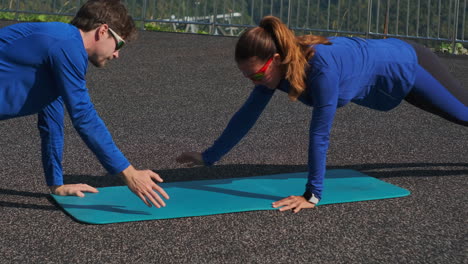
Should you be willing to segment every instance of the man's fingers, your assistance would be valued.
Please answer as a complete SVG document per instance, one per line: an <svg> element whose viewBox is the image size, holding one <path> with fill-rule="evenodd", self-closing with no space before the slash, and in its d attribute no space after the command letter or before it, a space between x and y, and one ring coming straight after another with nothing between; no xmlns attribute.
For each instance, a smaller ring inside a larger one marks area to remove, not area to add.
<svg viewBox="0 0 468 264"><path fill-rule="evenodd" d="M162 206L167 206L163 200L160 196L161 194L164 198L169 199L169 195L161 188L154 182L163 182L163 180L158 174L151 170L145 170L143 171L136 171L136 174L130 174L127 180L127 185L129 189L143 201L146 205L150 207L153 205L158 208Z"/></svg>
<svg viewBox="0 0 468 264"><path fill-rule="evenodd" d="M156 201L151 195L148 195L146 196L147 198L150 202L152 204L156 207L159 208L161 208L161 205L157 202Z"/></svg>
<svg viewBox="0 0 468 264"><path fill-rule="evenodd" d="M99 191L95 188L89 185L85 184L83 184L80 191L88 192L93 193L98 193Z"/></svg>
<svg viewBox="0 0 468 264"><path fill-rule="evenodd" d="M156 191L162 195L165 199L170 199L169 195L167 194L163 188L155 184L152 189Z"/></svg>
<svg viewBox="0 0 468 264"><path fill-rule="evenodd" d="M160 175L152 171L150 171L150 177L155 180L159 182L163 182L164 181L160 176Z"/></svg>
<svg viewBox="0 0 468 264"><path fill-rule="evenodd" d="M151 190L151 195L153 196L154 200L158 201L157 202L160 206L165 207L166 205L166 204L162 198L153 190Z"/></svg>
<svg viewBox="0 0 468 264"><path fill-rule="evenodd" d="M83 197L85 196L84 192L97 193L98 191L97 189L93 187L86 184L69 184L67 185L63 185L55 189L53 193L58 195L67 196L74 196Z"/></svg>
<svg viewBox="0 0 468 264"><path fill-rule="evenodd" d="M155 207L159 208L161 207L160 203L163 204L164 204L161 198L152 190L145 192L145 196Z"/></svg>
<svg viewBox="0 0 468 264"><path fill-rule="evenodd" d="M151 206L150 202L149 204L145 197L142 193L136 193L136 194L148 207L152 207Z"/></svg>
<svg viewBox="0 0 468 264"><path fill-rule="evenodd" d="M167 199L169 199L169 197L165 191L160 187L156 184L152 183L152 184L149 190L145 191L144 196L154 205L159 208L162 206L166 206L165 202L161 199L161 197L154 191L156 191L160 193ZM156 175L158 174L153 173ZM159 175L158 176L160 179Z"/></svg>
<svg viewBox="0 0 468 264"><path fill-rule="evenodd" d="M152 191L154 190L160 193L164 198L169 199L169 198L168 194L164 191L165 190L156 184L153 184L151 188L150 192L154 192ZM163 182L163 179L157 174L152 171L151 172L151 177L159 182ZM155 197L157 196L160 200L160 197L155 193L156 196L153 196ZM166 203L162 202L162 198L161 200L162 204L164 204L163 206L165 206L165 204Z"/></svg>

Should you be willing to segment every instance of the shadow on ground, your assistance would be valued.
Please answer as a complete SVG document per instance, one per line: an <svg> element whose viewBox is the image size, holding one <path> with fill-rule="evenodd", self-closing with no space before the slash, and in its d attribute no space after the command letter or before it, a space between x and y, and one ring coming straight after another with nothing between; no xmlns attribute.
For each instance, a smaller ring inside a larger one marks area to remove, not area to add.
<svg viewBox="0 0 468 264"><path fill-rule="evenodd" d="M163 170L154 170L167 182L172 182L198 180L207 180L216 179L235 178L259 176L273 174L303 172L307 171L307 165L274 165L241 164L237 165L221 165L210 167L183 168ZM366 164L335 166L330 166L326 169L351 169L356 170L377 178L404 177L424 177L464 175L468 174L468 163L395 163L393 164L379 163L373 164ZM78 175L65 175L66 183L86 183L98 187L124 185L124 183L120 178L108 175L104 176Z"/></svg>

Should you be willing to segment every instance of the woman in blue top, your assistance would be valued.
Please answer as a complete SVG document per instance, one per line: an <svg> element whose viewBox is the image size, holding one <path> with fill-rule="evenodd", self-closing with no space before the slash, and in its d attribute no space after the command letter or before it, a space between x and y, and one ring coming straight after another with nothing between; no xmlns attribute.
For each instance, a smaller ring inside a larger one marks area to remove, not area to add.
<svg viewBox="0 0 468 264"><path fill-rule="evenodd" d="M396 39L372 40L339 37L328 39L318 36L309 35L297 37L276 17L264 17L258 27L246 31L240 38L236 46L235 57L239 68L246 77L252 80L255 87L248 99L240 109L232 118L222 134L213 145L202 153L192 152L183 153L177 158L178 162L192 165L212 165L236 145L254 124L276 90L286 92L292 101L298 100L313 108L310 132L308 167L308 178L304 194L300 196L294 195L273 203L274 208L280 207L280 211L291 210L298 212L304 208L312 208L321 200L326 164L326 154L329 144L329 137L336 110L350 102L378 110L387 111L394 108L404 99L418 107L461 125L468 126L468 89L464 89L450 74L433 53L421 46Z"/></svg>
<svg viewBox="0 0 468 264"><path fill-rule="evenodd" d="M78 133L109 173L120 174L130 189L149 206L166 206L157 192L167 199L167 193L152 180L162 182L160 176L150 170L137 170L129 162L114 143L108 130L96 111L90 99L86 85L85 77L89 60L96 67L103 67L108 61L118 58L120 49L125 43L124 39L130 39L136 34L136 28L123 3L118 0L90 0L84 4L70 24L54 22L48 23L21 23L0 29L0 120L35 114L38 113L38 126L42 142L42 159L46 180L52 193L59 195L71 195L84 196L84 192L97 192L97 189L85 184L64 184L62 172L63 133L64 127L64 112L66 108Z"/></svg>

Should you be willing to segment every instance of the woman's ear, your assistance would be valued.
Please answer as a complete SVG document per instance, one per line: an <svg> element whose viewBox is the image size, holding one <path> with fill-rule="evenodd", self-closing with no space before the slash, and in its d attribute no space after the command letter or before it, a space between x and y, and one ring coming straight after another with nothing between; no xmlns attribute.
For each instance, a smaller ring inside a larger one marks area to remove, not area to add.
<svg viewBox="0 0 468 264"><path fill-rule="evenodd" d="M280 64L282 63L282 59L279 53L275 53L273 56L273 60L275 64Z"/></svg>

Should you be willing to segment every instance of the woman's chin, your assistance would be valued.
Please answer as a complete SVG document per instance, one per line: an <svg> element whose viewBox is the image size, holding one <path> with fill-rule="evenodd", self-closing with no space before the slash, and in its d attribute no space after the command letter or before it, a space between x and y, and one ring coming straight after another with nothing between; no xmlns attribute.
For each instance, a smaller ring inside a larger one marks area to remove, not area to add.
<svg viewBox="0 0 468 264"><path fill-rule="evenodd" d="M279 81L275 82L272 82L264 85L268 88L274 90L279 86Z"/></svg>

